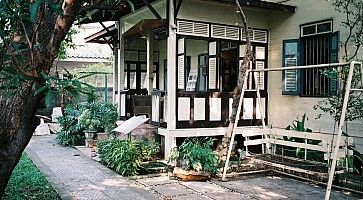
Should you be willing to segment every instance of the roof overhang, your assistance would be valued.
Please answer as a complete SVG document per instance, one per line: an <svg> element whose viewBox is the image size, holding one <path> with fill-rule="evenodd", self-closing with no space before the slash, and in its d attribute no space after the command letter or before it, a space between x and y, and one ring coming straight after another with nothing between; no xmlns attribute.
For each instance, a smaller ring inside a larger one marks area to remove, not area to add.
<svg viewBox="0 0 363 200"><path fill-rule="evenodd" d="M110 26L109 26L104 29L89 36L85 38L85 42L90 43L109 44L117 44L117 42L119 42L114 39L117 38L118 32L118 30L115 24Z"/></svg>
<svg viewBox="0 0 363 200"><path fill-rule="evenodd" d="M123 37L128 38L133 38L140 37L144 36L146 32L151 31L158 30L162 27L163 23L161 20L155 19L143 19L136 24L124 33L123 32ZM114 25L107 27L108 30L104 29L85 38L85 42L89 43L110 44L117 44L118 42L118 35L117 37L118 31L116 25ZM156 39L158 39L157 36Z"/></svg>
<svg viewBox="0 0 363 200"><path fill-rule="evenodd" d="M165 30L164 30L162 25L165 20L155 19L143 19L123 34L124 37L128 38L142 36L144 32L152 30L164 34ZM239 0L241 6L249 8L253 8L266 10L286 12L289 13L294 13L296 7L279 3L275 3L266 1L258 0ZM116 12L114 11L105 11L95 10L91 13L91 17L81 19L80 23L82 24L87 23L109 21L118 21L121 17L131 13L132 11L126 8ZM85 38L86 42L92 43L109 44L118 44L118 31L116 25L112 25L104 29ZM235 0L201 0L204 1L215 2L217 3L233 5L235 4ZM145 7L145 0L134 0L135 10ZM151 3L157 0L146 0Z"/></svg>
<svg viewBox="0 0 363 200"><path fill-rule="evenodd" d="M120 18L133 12L129 5L124 8L119 10L106 10L96 9L88 13L81 13L81 17L82 15L84 17L80 19L78 23L81 24L110 21L118 21ZM132 0L133 6L134 4L134 9L135 11L140 9L146 6L144 0ZM147 0L147 2L151 3L157 1L155 0Z"/></svg>
<svg viewBox="0 0 363 200"><path fill-rule="evenodd" d="M142 20L136 24L131 28L124 33L123 36L126 38L141 36L143 36L145 32L152 31L156 28L161 27L163 23L160 20L156 19L144 19Z"/></svg>
<svg viewBox="0 0 363 200"><path fill-rule="evenodd" d="M276 3L267 1L257 0L239 0L240 5L244 7L247 7L261 9L275 11L281 11L291 13L295 13L295 11L296 7L294 6L287 5L280 3ZM213 1L221 3L235 5L235 0L205 0L208 1Z"/></svg>
<svg viewBox="0 0 363 200"><path fill-rule="evenodd" d="M86 17L80 18L79 24L84 24L97 22L112 21L118 21L120 18L133 12L128 6L123 9L119 10L104 10L96 9L89 13L80 14ZM296 8L295 6L286 5L281 3L276 3L267 1L257 0L239 0L241 6L249 8L264 9L264 10L279 11L291 13L294 13ZM144 0L133 0L134 7L135 11L147 6L144 1ZM214 2L224 4L234 5L236 0L202 0L205 1ZM147 2L152 3L157 0L147 0ZM181 1L183 0L178 0Z"/></svg>

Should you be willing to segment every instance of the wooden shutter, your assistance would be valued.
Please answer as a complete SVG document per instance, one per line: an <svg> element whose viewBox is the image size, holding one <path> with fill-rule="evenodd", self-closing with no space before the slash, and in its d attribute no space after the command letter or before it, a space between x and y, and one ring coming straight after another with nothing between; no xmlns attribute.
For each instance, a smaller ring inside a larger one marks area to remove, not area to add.
<svg viewBox="0 0 363 200"><path fill-rule="evenodd" d="M339 43L340 41L339 36L339 32L335 32L331 34L330 54L330 63L338 63L339 61ZM328 77L330 78L330 82L329 95L337 95L338 85L337 77Z"/></svg>
<svg viewBox="0 0 363 200"><path fill-rule="evenodd" d="M185 54L185 38L181 38L179 39L178 40L177 46L178 50L177 67L178 72L176 73L178 74L177 79L177 88L180 89L184 89L185 87L185 65L186 61Z"/></svg>
<svg viewBox="0 0 363 200"><path fill-rule="evenodd" d="M300 48L300 43L299 39L295 39L293 40L284 40L283 43L283 61L282 66L285 67L298 66L300 63L300 56L299 52ZM284 70L282 73L282 83L283 81L282 94L285 95L299 95L300 93L300 82L299 84L300 76L300 71L296 69L294 70Z"/></svg>
<svg viewBox="0 0 363 200"><path fill-rule="evenodd" d="M214 90L212 89L218 89L218 65L219 61L218 56L219 55L218 50L218 46L217 41L211 41L213 42L209 42L209 51L208 70L208 89Z"/></svg>

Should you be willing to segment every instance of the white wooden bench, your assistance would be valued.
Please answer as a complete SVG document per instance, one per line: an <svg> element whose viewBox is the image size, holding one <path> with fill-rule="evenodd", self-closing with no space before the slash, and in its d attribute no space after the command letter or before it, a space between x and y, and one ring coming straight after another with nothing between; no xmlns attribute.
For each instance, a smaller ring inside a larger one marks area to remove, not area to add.
<svg viewBox="0 0 363 200"><path fill-rule="evenodd" d="M239 131L245 138L244 145L246 148L246 155L249 156L248 147L250 146L261 145L263 154L265 151L265 147L267 153L276 154L276 145L280 145L298 148L304 149L305 153L304 159L307 160L307 151L311 150L325 153L324 154L324 160L331 159L333 150L336 143L337 136L332 134L312 132L299 132L291 130L280 129L276 128L268 129L261 129L258 128L254 129L245 129L247 130L240 129ZM353 138L345 136L342 137L339 147L338 158L343 158L349 156L353 154L353 150L348 150L348 145L353 144ZM301 138L306 142L302 143L293 141L283 140L284 136L288 137ZM308 144L308 140L312 140L321 141L317 144ZM255 136L260 136L260 139L249 139Z"/></svg>

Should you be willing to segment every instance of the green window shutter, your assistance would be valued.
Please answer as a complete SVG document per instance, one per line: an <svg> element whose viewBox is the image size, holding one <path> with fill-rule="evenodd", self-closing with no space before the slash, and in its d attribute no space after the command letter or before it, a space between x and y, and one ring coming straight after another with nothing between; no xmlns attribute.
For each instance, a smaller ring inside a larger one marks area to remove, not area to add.
<svg viewBox="0 0 363 200"><path fill-rule="evenodd" d="M300 48L300 40L298 39L293 39L291 40L284 40L283 43L283 53L282 62L283 60L282 66L285 67L298 66L300 63L300 56L299 52ZM300 70L296 69L294 70L284 70L282 73L282 94L285 95L299 95L300 93Z"/></svg>
<svg viewBox="0 0 363 200"><path fill-rule="evenodd" d="M338 63L339 61L339 42L340 44L339 32L335 32L331 34L330 54L330 63ZM337 77L330 77L330 82L329 95L336 95L338 88L338 84Z"/></svg>
<svg viewBox="0 0 363 200"><path fill-rule="evenodd" d="M184 90L185 88L185 69L186 62L185 47L185 38L179 38L177 42L177 89L179 89Z"/></svg>

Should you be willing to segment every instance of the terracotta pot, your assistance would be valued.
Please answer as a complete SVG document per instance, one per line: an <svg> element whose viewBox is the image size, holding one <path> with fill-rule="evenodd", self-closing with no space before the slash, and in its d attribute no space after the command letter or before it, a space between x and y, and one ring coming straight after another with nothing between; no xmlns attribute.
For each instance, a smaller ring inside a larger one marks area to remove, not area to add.
<svg viewBox="0 0 363 200"><path fill-rule="evenodd" d="M175 167L173 171L174 176L175 176L182 181L206 181L210 179L210 174L206 172L199 172L191 170L188 171L178 167Z"/></svg>

